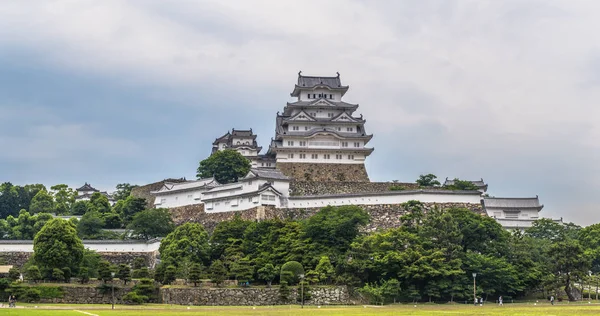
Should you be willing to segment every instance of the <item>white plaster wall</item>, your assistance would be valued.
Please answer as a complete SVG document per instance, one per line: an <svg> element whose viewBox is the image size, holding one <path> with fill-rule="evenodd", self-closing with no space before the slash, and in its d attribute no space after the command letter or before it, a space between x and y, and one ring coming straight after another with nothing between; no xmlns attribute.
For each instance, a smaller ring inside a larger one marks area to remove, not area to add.
<svg viewBox="0 0 600 316"><path fill-rule="evenodd" d="M520 211L518 219L534 219L534 220L539 218L539 211L538 211L534 209L524 209ZM506 217L506 213L501 208L497 209L491 208L486 208L487 215L491 217L494 217L498 219L505 219ZM507 220L513 219L515 218L510 218Z"/></svg>
<svg viewBox="0 0 600 316"><path fill-rule="evenodd" d="M479 204L481 199L479 195L467 194L452 194L420 193L417 192L408 194L404 193L384 195L371 195L347 197L325 197L316 199L303 197L292 197L288 199L288 208L307 207L320 207L330 205L336 206L343 205L366 205L389 204L399 204L407 202L411 200L417 200L426 203L464 203Z"/></svg>
<svg viewBox="0 0 600 316"><path fill-rule="evenodd" d="M170 208L201 203L201 195L206 189L197 189L195 190L186 191L180 192L171 192L167 194L158 195L155 199L155 206L162 208Z"/></svg>
<svg viewBox="0 0 600 316"><path fill-rule="evenodd" d="M160 245L160 241L156 241L152 243L148 243L140 241L139 243L112 243L109 241L97 244L96 243L90 244L84 242L84 247L99 252L150 252L157 251ZM16 243L12 244L8 243L0 243L0 252L33 252L33 241L30 243Z"/></svg>
<svg viewBox="0 0 600 316"><path fill-rule="evenodd" d="M316 100L311 95L316 94L318 99L318 94L327 94L327 100L331 100L329 98L329 94L332 94L332 101L340 101L341 99L341 93L332 91L327 89L317 89L313 90L302 90L299 96L299 100L304 101L312 101ZM310 93L312 98L308 98L307 94Z"/></svg>
<svg viewBox="0 0 600 316"><path fill-rule="evenodd" d="M294 152L294 158L289 158L288 153L277 153L277 162L298 163L319 163L342 164L353 164L364 163L365 159L365 154L349 153L338 153L334 150L327 152L320 151L318 152L313 152L306 150L299 150ZM324 159L322 155L327 153L330 155L330 159ZM312 159L312 154L317 154L319 158L317 159ZM343 159L336 159L336 154L341 154ZM301 153L306 155L306 159L301 159L300 156ZM348 155L353 155L353 159L348 159Z"/></svg>

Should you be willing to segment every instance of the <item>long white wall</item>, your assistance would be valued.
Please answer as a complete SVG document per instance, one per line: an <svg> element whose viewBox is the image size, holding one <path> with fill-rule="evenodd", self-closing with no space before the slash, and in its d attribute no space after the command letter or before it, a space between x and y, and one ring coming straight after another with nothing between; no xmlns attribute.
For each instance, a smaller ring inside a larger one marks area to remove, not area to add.
<svg viewBox="0 0 600 316"><path fill-rule="evenodd" d="M123 242L119 241L113 242L107 241L95 242L97 241L87 242L84 241L84 247L97 252L151 252L158 251L160 245L160 241L156 240L148 243L144 241L134 242ZM33 252L33 241L14 241L7 240L0 242L0 252Z"/></svg>
<svg viewBox="0 0 600 316"><path fill-rule="evenodd" d="M417 200L426 203L461 203L480 204L481 198L479 194L454 192L451 191L442 193L433 191L405 191L389 192L378 194L350 195L338 195L311 197L290 197L288 200L288 208L307 207L320 207L330 205L334 206L345 205L366 205L389 204L399 204L407 202L411 200Z"/></svg>

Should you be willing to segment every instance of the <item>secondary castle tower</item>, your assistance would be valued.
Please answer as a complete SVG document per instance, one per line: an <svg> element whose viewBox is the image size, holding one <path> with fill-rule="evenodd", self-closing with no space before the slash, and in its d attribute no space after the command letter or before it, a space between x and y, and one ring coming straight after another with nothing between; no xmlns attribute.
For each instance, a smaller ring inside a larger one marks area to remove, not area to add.
<svg viewBox="0 0 600 316"><path fill-rule="evenodd" d="M268 155L275 156L277 168L287 175L299 180L328 181L369 181L364 164L366 157L372 153L374 149L365 147L373 136L367 133L364 126L366 121L361 117L356 117L352 115L358 108L358 104L347 103L342 100L349 87L342 85L339 73L334 77L323 77L303 76L299 71L298 81L290 95L298 99L294 102L288 102L282 113L277 112L275 137L271 142Z"/></svg>

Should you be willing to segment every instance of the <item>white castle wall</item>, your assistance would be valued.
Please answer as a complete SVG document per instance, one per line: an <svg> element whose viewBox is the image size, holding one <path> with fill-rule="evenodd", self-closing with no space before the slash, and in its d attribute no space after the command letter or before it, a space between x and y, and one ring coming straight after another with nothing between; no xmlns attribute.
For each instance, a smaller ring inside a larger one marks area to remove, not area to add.
<svg viewBox="0 0 600 316"><path fill-rule="evenodd" d="M116 241L106 240L99 241L91 240L84 241L84 247L88 249L93 250L100 253L105 252L137 252L141 253L158 251L160 244L160 240L155 239L148 242L144 241L128 241L114 240ZM33 252L33 240L2 240L0 243L0 252Z"/></svg>
<svg viewBox="0 0 600 316"><path fill-rule="evenodd" d="M303 207L320 207L330 205L334 206L345 205L366 205L389 204L399 204L407 202L411 200L417 200L426 203L464 203L477 204L481 203L481 197L479 192L475 191L454 191L432 190L413 190L409 191L393 191L377 193L336 195L324 196L308 196L290 197L288 200L288 207L292 208Z"/></svg>

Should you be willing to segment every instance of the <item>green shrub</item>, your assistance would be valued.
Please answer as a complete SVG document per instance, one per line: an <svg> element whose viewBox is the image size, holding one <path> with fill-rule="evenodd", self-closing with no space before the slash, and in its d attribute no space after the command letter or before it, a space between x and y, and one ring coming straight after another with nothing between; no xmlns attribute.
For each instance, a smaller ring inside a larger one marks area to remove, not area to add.
<svg viewBox="0 0 600 316"><path fill-rule="evenodd" d="M147 301L148 301L148 297L143 295L138 295L136 292L132 291L130 292L129 292L125 295L122 298L125 304L136 305L142 304Z"/></svg>
<svg viewBox="0 0 600 316"><path fill-rule="evenodd" d="M299 280L301 274L304 274L304 270L302 264L296 261L290 261L288 262L287 262L282 266L281 271L280 279L284 281L288 282L288 284L297 284Z"/></svg>
<svg viewBox="0 0 600 316"><path fill-rule="evenodd" d="M41 291L35 287L31 287L15 283L12 283L6 291L11 295L15 295L19 301L24 302L34 302L40 300Z"/></svg>
<svg viewBox="0 0 600 316"><path fill-rule="evenodd" d="M279 294L280 298L284 301L286 301L289 299L290 291L288 284L286 281L281 281L280 284L279 290Z"/></svg>
<svg viewBox="0 0 600 316"><path fill-rule="evenodd" d="M39 286L35 287L40 291L40 298L47 299L58 298L60 298L64 297L64 293L62 288L57 286Z"/></svg>
<svg viewBox="0 0 600 316"><path fill-rule="evenodd" d="M393 185L389 187L389 190L392 191L401 191L406 190L406 187L399 185Z"/></svg>

